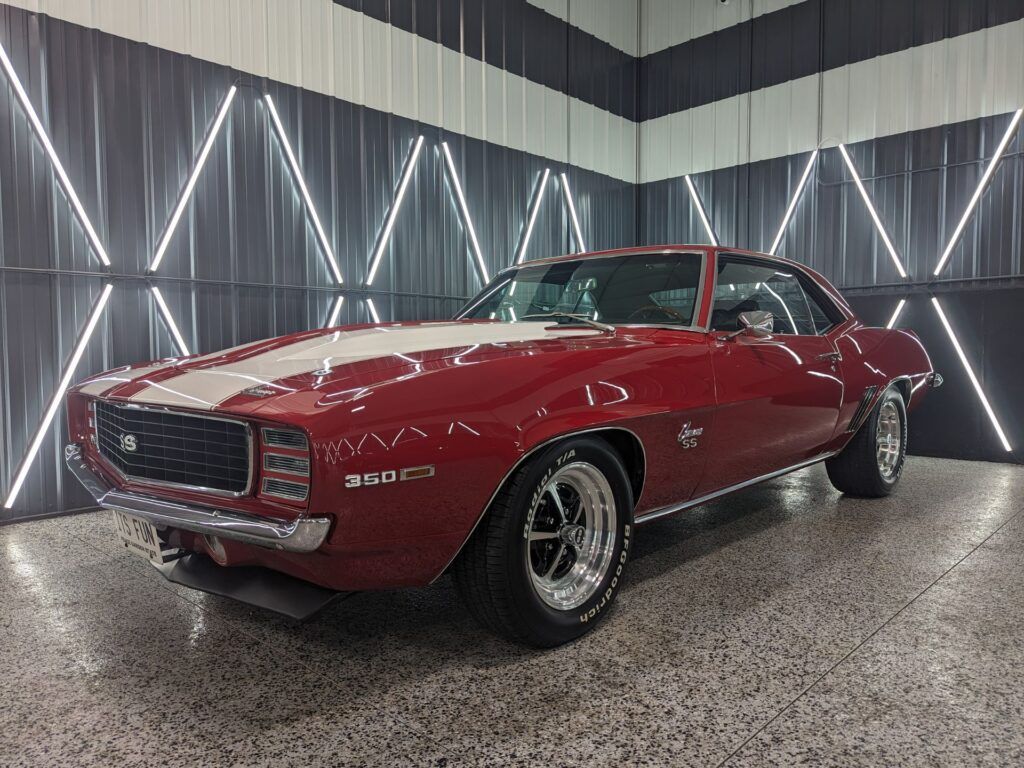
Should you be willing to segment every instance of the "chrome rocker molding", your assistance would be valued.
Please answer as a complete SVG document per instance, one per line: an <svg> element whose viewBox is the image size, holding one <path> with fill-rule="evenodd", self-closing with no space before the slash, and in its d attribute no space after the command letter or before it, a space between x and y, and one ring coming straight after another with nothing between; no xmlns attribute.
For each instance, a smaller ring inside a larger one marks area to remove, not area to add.
<svg viewBox="0 0 1024 768"><path fill-rule="evenodd" d="M639 515L635 519L635 524L641 524L703 504L728 494L818 463L834 456L838 452L828 452L797 464L727 487L688 501L654 509Z"/></svg>
<svg viewBox="0 0 1024 768"><path fill-rule="evenodd" d="M148 520L159 528L169 527L223 538L283 551L308 553L317 550L326 538L330 525L329 518L307 518L290 521L276 520L203 506L180 503L116 489L94 472L83 458L80 444L72 444L65 447L65 459L67 466L100 507L120 511Z"/></svg>

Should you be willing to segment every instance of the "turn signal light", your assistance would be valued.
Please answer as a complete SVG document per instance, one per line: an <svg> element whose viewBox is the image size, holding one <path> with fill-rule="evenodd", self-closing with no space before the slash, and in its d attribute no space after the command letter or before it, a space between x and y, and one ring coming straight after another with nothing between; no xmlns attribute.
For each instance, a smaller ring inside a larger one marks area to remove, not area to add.
<svg viewBox="0 0 1024 768"><path fill-rule="evenodd" d="M294 504L304 505L308 501L311 470L308 439L302 431L276 428L262 428L261 433L262 452L261 471L259 496Z"/></svg>

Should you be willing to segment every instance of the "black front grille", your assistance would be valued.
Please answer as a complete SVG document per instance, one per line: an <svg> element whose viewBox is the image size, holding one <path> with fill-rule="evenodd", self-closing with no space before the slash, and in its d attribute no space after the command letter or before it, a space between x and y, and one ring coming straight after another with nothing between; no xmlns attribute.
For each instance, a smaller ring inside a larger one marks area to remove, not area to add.
<svg viewBox="0 0 1024 768"><path fill-rule="evenodd" d="M143 481L187 486L234 494L243 494L248 490L250 479L250 432L243 423L170 411L122 406L97 400L95 404L95 418L98 446L102 455L127 478Z"/></svg>

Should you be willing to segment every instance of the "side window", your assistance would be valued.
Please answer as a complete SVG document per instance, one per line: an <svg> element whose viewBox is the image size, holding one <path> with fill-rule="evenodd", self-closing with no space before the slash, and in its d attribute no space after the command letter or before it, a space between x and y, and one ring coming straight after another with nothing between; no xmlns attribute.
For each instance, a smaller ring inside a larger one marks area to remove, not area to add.
<svg viewBox="0 0 1024 768"><path fill-rule="evenodd" d="M797 276L781 267L726 256L720 258L718 264L718 276L711 319L711 330L735 331L740 329L739 315L744 312L761 310L771 312L774 317L774 333L786 335L814 335L832 325L822 308L806 292Z"/></svg>

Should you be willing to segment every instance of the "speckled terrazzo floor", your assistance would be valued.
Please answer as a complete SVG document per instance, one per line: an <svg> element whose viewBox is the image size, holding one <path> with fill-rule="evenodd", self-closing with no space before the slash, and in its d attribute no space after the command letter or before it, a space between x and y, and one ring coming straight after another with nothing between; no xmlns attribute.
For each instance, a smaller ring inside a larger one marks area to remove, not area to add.
<svg viewBox="0 0 1024 768"><path fill-rule="evenodd" d="M0 527L0 765L568 765L1007 765L1024 763L1024 475L1022 467L912 458L898 494L884 501L854 501L836 494L818 466L640 530L626 588L600 630L569 647L541 653L509 646L476 628L446 580L429 589L356 595L300 628L235 603L174 586L115 544L107 512Z"/></svg>

